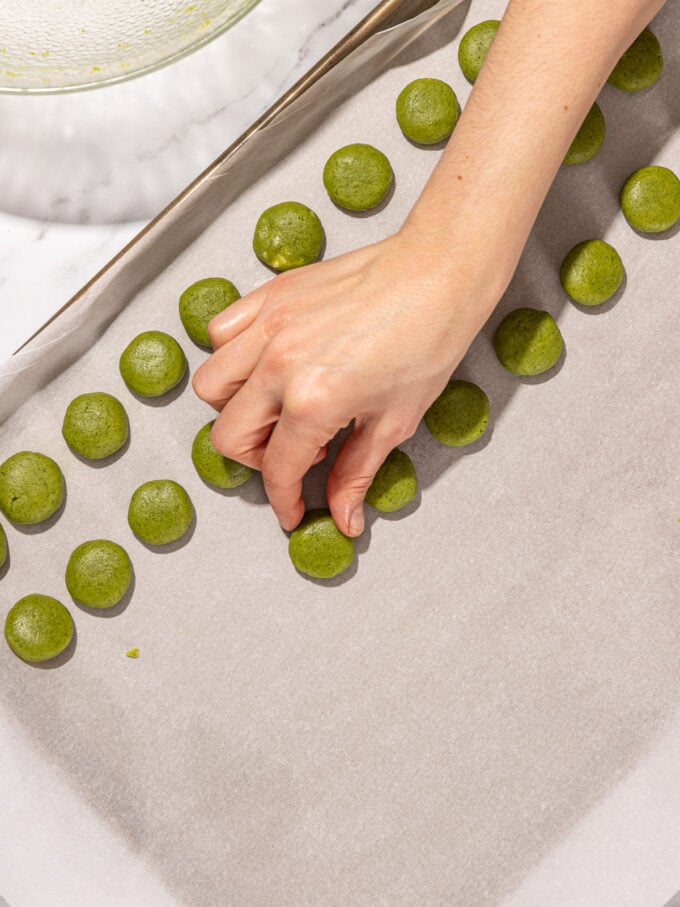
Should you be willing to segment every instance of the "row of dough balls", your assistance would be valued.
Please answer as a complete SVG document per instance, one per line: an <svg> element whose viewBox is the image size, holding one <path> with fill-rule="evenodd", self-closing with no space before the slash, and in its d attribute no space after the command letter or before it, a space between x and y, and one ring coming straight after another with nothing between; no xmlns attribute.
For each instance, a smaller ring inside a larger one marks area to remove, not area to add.
<svg viewBox="0 0 680 907"><path fill-rule="evenodd" d="M322 224L315 212L298 202L283 202L264 211L257 222L253 239L253 249L262 262L276 271L283 271L316 261L321 254L325 238ZM387 156L371 144L355 143L340 148L329 157L323 169L323 183L332 201L341 208L352 212L373 210L385 201L394 183L393 171ZM440 79L419 78L405 86L396 99L396 117L403 134L416 145L436 145L449 139L460 116L460 105L452 87ZM672 226L673 202L666 199L669 177L656 173L636 177L634 184L644 183L642 190L623 190L621 201L624 213L634 227L646 232L660 232ZM611 85L628 92L636 92L650 87L658 81L663 69L663 54L658 38L646 28L621 58L608 79ZM500 24L499 20L484 20L466 32L459 44L458 59L463 73L470 82L475 81ZM585 163L595 156L604 142L606 127L601 108L594 103L563 160L566 165Z"/></svg>
<svg viewBox="0 0 680 907"><path fill-rule="evenodd" d="M0 508L14 523L31 524L47 520L62 507L65 491L64 475L51 457L23 450L0 465ZM268 209L258 219L253 240L253 249L262 262L280 272L318 259L325 239L321 222L312 210L296 202L285 202ZM324 165L323 183L332 201L345 210L364 211L382 205L395 180L388 157L369 144L352 144L337 150ZM132 563L126 551L115 542L101 539L82 543L71 553L66 570L66 585L74 600L89 608L110 608L124 599L132 580ZM29 662L53 659L68 646L73 635L73 620L67 608L51 596L31 594L18 601L6 616L5 637L15 653ZM507 315L494 335L494 347L501 363L515 374L539 374L555 366L564 343L555 321L547 312L523 307ZM110 394L90 393L74 398L65 415L62 430L68 445L82 458L103 459L113 456L127 444L130 428L123 404ZM184 487L170 480L156 480L140 486L132 495L127 518L134 533L150 545L166 545L184 536L193 521L194 507ZM177 341L161 331L138 334L121 355L120 372L130 390L143 397L159 397L176 387L186 374L186 357ZM415 144L432 145L448 139L461 113L453 88L438 79L418 79L408 84L397 97L396 116L404 135ZM425 415L425 424L436 439L449 446L464 446L481 438L489 425L490 407L487 395L474 383L452 379ZM628 222L643 233L668 230L680 216L680 180L667 168L647 167L633 173L622 188L621 205ZM559 270L562 285L571 299L584 305L600 305L615 295L625 273L618 252L601 240L588 240L571 249ZM346 570L355 559L354 542L340 533L327 510L310 510L289 540L289 554L298 569L316 578L329 578ZM189 336L200 346L210 347L209 320L241 297L235 286L225 278L206 278L191 285L180 297L180 317ZM414 465L406 453L395 448L385 460L367 494L367 504L387 513L403 508L417 496L418 482ZM656 38L647 28L621 59L608 81L622 90L635 91L650 87L661 75L663 56ZM236 488L251 478L252 470L218 454L210 440L211 421L198 432L192 447L192 459L201 478L219 488ZM458 57L464 75L474 83L500 23L489 19L471 28L460 42ZM604 141L604 117L595 103L570 148L564 164L582 163L594 157ZM0 525L0 570L9 556L6 535Z"/></svg>

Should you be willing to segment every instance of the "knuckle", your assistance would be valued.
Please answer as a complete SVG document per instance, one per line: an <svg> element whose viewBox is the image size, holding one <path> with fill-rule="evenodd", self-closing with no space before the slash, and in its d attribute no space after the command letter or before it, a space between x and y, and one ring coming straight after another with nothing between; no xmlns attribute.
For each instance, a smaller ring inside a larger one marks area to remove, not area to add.
<svg viewBox="0 0 680 907"><path fill-rule="evenodd" d="M350 497L358 499L363 499L375 476L374 474L362 473L351 475L343 478L342 485L345 493Z"/></svg>
<svg viewBox="0 0 680 907"><path fill-rule="evenodd" d="M326 399L324 392L320 386L314 382L307 380L292 383L287 390L284 399L284 405L287 412L294 420L301 422L316 422L321 414L327 412Z"/></svg>
<svg viewBox="0 0 680 907"><path fill-rule="evenodd" d="M266 492L269 498L272 502L276 502L278 506L283 506L291 492L291 488L289 484L282 480L277 473L276 465L265 455L262 459L261 467L262 477Z"/></svg>
<svg viewBox="0 0 680 907"><path fill-rule="evenodd" d="M264 367L269 374L275 375L286 372L295 359L295 355L289 343L278 333L269 343L263 356L263 363Z"/></svg>
<svg viewBox="0 0 680 907"><path fill-rule="evenodd" d="M210 402L210 393L209 384L203 370L199 368L192 377L192 386L195 393L200 399L206 402Z"/></svg>
<svg viewBox="0 0 680 907"><path fill-rule="evenodd" d="M414 434L420 422L420 418L412 414L399 415L399 418L392 419L381 427L380 438L380 444L386 451L385 456L402 442Z"/></svg>
<svg viewBox="0 0 680 907"><path fill-rule="evenodd" d="M265 336L268 340L273 340L291 321L292 313L287 305L278 304L271 308L263 317L263 329Z"/></svg>
<svg viewBox="0 0 680 907"><path fill-rule="evenodd" d="M399 427L399 432L400 436L393 446L396 446L403 441L413 436L416 432L419 426L422 416L414 414L402 422Z"/></svg>
<svg viewBox="0 0 680 907"><path fill-rule="evenodd" d="M228 432L220 421L216 421L211 430L211 441L216 450L224 456L235 458L232 452L233 446Z"/></svg>

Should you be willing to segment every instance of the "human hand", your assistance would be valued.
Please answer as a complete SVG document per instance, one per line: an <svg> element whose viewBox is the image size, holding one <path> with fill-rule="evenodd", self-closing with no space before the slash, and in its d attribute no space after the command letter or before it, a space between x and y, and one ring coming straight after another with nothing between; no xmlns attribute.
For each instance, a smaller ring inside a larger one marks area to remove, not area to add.
<svg viewBox="0 0 680 907"><path fill-rule="evenodd" d="M426 408L440 393L497 299L479 306L480 284L468 270L464 281L440 262L430 268L421 242L405 230L388 239L337 258L283 273L226 309L209 324L215 352L193 377L196 394L221 411L212 430L213 443L222 454L261 471L268 497L283 528L292 530L303 517L302 480L309 468L325 457L329 440L353 421L353 428L339 452L328 479L327 500L339 530L354 537L364 531L363 500L377 470L392 449L414 433Z"/></svg>

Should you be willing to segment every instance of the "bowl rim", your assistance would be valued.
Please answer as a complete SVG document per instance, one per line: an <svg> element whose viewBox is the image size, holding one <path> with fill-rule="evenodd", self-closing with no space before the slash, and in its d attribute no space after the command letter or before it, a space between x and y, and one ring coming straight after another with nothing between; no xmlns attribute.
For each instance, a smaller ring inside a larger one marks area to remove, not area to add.
<svg viewBox="0 0 680 907"><path fill-rule="evenodd" d="M0 73L0 95L47 95L66 94L90 90L126 82L165 67L189 55L219 37L233 27L259 4L262 0L244 0L234 14L213 30L207 29L197 38L193 39L185 45L153 61L113 75L103 75L87 81L74 81L70 83L55 85L44 84L28 85L14 85L2 81L3 77Z"/></svg>

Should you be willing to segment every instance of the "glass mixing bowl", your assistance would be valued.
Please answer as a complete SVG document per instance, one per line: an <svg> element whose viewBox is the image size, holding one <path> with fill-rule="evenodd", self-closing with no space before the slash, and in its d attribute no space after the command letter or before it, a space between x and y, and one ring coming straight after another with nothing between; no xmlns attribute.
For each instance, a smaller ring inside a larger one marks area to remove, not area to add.
<svg viewBox="0 0 680 907"><path fill-rule="evenodd" d="M124 80L161 67L193 51L229 28L257 4L258 0L113 0L23 0L19 3L0 2L0 92L39 93L73 91Z"/></svg>

